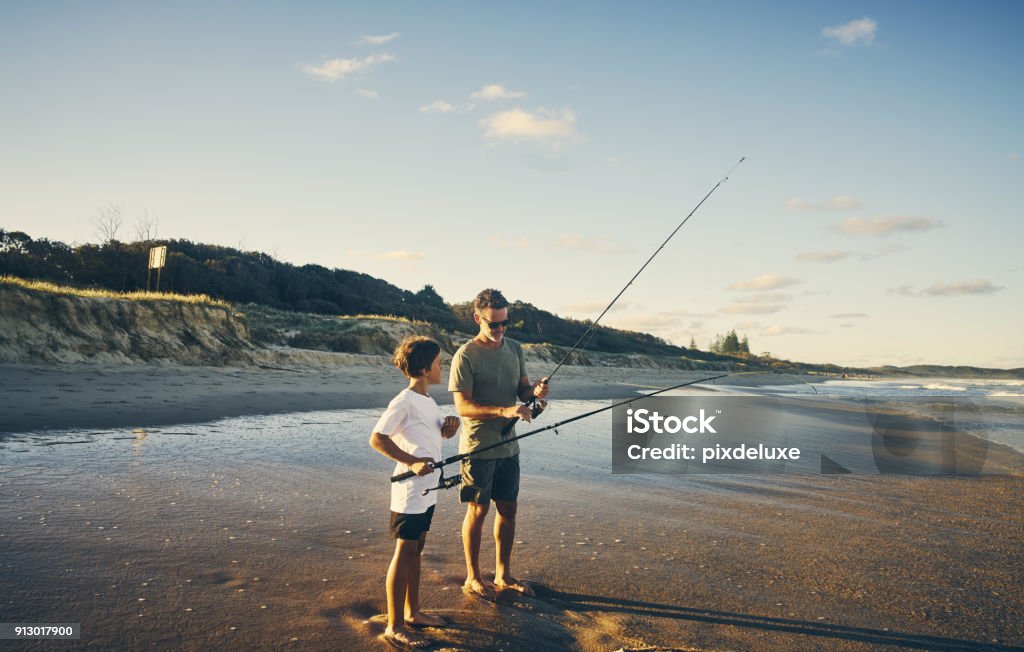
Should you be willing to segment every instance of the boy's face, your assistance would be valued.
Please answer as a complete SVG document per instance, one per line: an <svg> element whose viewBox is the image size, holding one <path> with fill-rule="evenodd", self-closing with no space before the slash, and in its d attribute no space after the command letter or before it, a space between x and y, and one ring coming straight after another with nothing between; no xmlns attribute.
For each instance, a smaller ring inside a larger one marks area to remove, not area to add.
<svg viewBox="0 0 1024 652"><path fill-rule="evenodd" d="M428 384L432 385L441 383L442 369L441 356L439 352L432 365L427 373L428 379Z"/></svg>

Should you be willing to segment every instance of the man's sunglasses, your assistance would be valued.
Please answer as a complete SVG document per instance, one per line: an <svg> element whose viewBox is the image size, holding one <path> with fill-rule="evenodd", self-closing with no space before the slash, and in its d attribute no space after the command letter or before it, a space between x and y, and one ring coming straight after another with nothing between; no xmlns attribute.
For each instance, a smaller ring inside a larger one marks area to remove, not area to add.
<svg viewBox="0 0 1024 652"><path fill-rule="evenodd" d="M506 328L511 324L511 319L507 319L502 321L494 322L489 321L484 318L480 315L480 320L484 323L491 329L495 329L499 327Z"/></svg>

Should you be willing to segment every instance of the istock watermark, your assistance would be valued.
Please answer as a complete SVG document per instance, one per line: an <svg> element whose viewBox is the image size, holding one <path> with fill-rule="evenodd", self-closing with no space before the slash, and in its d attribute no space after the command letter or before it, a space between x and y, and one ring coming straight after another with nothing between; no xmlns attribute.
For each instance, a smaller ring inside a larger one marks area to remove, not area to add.
<svg viewBox="0 0 1024 652"><path fill-rule="evenodd" d="M944 475L1010 474L1024 469L1024 454L1007 447L995 446L988 440L984 408L968 400L925 397L909 404L905 397L895 400L850 401L778 396L704 396L643 398L613 410L612 473L776 474L780 473Z"/></svg>

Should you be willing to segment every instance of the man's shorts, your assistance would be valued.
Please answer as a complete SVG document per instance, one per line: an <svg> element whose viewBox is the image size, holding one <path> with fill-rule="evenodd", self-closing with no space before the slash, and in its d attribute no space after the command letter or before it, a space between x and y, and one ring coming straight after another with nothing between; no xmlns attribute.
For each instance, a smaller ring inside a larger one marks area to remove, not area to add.
<svg viewBox="0 0 1024 652"><path fill-rule="evenodd" d="M496 459L487 459L471 458L462 460L461 465L462 482L460 492L460 502L467 503L489 504L491 500L514 502L518 497L520 476L519 455Z"/></svg>
<svg viewBox="0 0 1024 652"><path fill-rule="evenodd" d="M429 531L435 506L431 505L425 513L411 514L391 512L390 531L393 538L407 540L418 540L422 533Z"/></svg>

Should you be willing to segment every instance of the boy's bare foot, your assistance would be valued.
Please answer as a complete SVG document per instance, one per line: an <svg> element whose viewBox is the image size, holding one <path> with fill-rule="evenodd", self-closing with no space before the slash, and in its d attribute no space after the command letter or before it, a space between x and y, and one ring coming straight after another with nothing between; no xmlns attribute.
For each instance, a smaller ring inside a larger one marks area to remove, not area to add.
<svg viewBox="0 0 1024 652"><path fill-rule="evenodd" d="M399 649L418 649L425 648L431 645L432 641L416 634L407 631L403 629L394 629L388 628L382 635L384 641Z"/></svg>
<svg viewBox="0 0 1024 652"><path fill-rule="evenodd" d="M535 597L535 592L528 584L515 579L515 578L510 577L505 580L500 580L496 578L494 584L497 589L502 590L510 590L518 592L529 597Z"/></svg>
<svg viewBox="0 0 1024 652"><path fill-rule="evenodd" d="M496 595L494 590L483 581L479 579L474 578L467 580L463 586L463 591L467 593L484 599L492 602L496 600Z"/></svg>
<svg viewBox="0 0 1024 652"><path fill-rule="evenodd" d="M406 616L405 621L406 625L416 628L429 627L441 628L447 626L447 621L442 617L425 613L421 611L411 616Z"/></svg>

